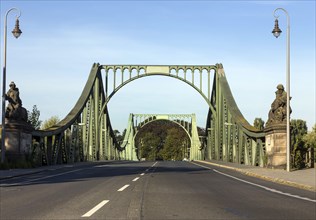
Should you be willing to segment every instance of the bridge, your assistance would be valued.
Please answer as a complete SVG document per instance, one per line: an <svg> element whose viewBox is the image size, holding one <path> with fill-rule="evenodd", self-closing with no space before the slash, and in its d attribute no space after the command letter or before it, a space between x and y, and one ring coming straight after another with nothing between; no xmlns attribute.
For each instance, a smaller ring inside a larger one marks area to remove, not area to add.
<svg viewBox="0 0 316 220"><path fill-rule="evenodd" d="M94 63L87 81L81 95L73 108L66 117L53 127L43 130L36 130L32 134L35 143L41 150L44 164L71 163L81 161L112 160L119 160L123 159L132 160L138 159L133 145L129 144L132 140L125 136L124 143L118 143L114 134L107 105L109 101L122 87L135 80L156 75L173 78L182 81L196 90L205 100L209 108L206 123L205 148L200 143L192 144L197 141L196 131L191 131L191 143L190 159L194 160L213 159L256 166L263 166L265 154L265 134L249 124L240 111L234 99L225 75L223 64L207 65L102 65ZM132 123L134 118L130 118L130 123L127 134L136 135ZM192 127L196 125L195 119L192 115ZM133 117L141 117L139 114Z"/></svg>

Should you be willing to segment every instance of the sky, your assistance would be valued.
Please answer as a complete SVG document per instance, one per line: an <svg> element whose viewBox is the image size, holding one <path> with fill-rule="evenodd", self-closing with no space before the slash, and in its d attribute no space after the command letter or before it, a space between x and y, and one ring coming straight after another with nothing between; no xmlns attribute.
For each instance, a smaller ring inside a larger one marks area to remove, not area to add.
<svg viewBox="0 0 316 220"><path fill-rule="evenodd" d="M6 11L13 7L20 8L20 27L23 33L17 40L11 34L17 13L12 10L8 16L7 61L7 70L6 91L10 82L14 81L19 89L23 105L29 111L35 104L40 111L40 120L44 121L53 116L63 119L75 105L86 83L93 63L99 63L103 65L118 64L166 65L208 65L223 64L228 82L239 109L251 125L256 117L267 121L271 104L275 98L276 85L281 84L286 85L286 33L287 21L285 12L278 11L279 25L283 32L277 40L271 32L274 27L273 11L280 7L286 9L290 15L291 91L291 118L305 120L310 131L315 122L316 115L315 66L315 0L305 1L123 1L28 1L1 0L1 68L3 64L3 51L4 19ZM133 81L125 86L113 96L108 105L112 127L122 132L127 126L129 113L144 114L196 114L198 126L205 127L208 110L208 105L199 93L183 82L167 77L152 76Z"/></svg>

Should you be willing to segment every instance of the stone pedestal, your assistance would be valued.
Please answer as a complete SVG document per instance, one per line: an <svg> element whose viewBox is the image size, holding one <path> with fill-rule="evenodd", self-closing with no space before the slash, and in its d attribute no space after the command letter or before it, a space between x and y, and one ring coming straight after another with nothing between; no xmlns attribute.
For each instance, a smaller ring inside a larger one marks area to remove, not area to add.
<svg viewBox="0 0 316 220"><path fill-rule="evenodd" d="M286 167L286 157L287 153L286 148L286 124L279 124L277 125L272 125L265 128L265 134L266 132L265 140L266 146L267 162L267 166L271 168L276 168L285 169Z"/></svg>
<svg viewBox="0 0 316 220"><path fill-rule="evenodd" d="M33 128L28 123L21 121L10 120L6 120L5 131L5 138L6 156L6 160L10 162L20 161L23 160L27 159L27 157L31 155L32 145L32 132Z"/></svg>

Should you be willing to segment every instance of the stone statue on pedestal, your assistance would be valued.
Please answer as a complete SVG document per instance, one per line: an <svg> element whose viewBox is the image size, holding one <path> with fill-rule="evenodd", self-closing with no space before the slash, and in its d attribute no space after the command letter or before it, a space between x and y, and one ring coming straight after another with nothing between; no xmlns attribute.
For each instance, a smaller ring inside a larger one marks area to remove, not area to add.
<svg viewBox="0 0 316 220"><path fill-rule="evenodd" d="M6 96L6 101L7 99L9 103L6 109L5 113L5 117L10 120L11 119L19 121L23 121L26 122L27 120L27 111L26 109L22 107L22 102L19 95L19 90L16 86L14 82L11 82L9 86L10 88L7 93Z"/></svg>
<svg viewBox="0 0 316 220"><path fill-rule="evenodd" d="M284 88L282 84L279 84L277 87L278 90L274 93L276 93L276 97L272 104L271 105L271 110L269 111L268 120L266 124L266 126L269 126L277 124L282 124L286 123L286 114L287 98L287 94L284 90ZM291 107L290 109L290 114L291 112Z"/></svg>
<svg viewBox="0 0 316 220"><path fill-rule="evenodd" d="M14 82L10 82L10 88L7 92L5 96L6 100L9 102L6 108L5 113L5 120L6 118L5 127L6 131L5 132L5 139L6 157L9 162L26 160L31 155L32 147L32 133L33 129L31 125L26 121L28 120L27 111L23 106L22 108L22 102L20 98L19 90L16 86Z"/></svg>
<svg viewBox="0 0 316 220"><path fill-rule="evenodd" d="M266 132L265 141L266 145L267 167L280 168L284 169L286 166L287 145L286 140L286 130L287 112L286 107L287 109L287 94L284 90L283 84L279 84L275 93L276 97L271 106L271 110L269 111L268 120L265 127L265 134ZM291 107L290 112L291 114Z"/></svg>

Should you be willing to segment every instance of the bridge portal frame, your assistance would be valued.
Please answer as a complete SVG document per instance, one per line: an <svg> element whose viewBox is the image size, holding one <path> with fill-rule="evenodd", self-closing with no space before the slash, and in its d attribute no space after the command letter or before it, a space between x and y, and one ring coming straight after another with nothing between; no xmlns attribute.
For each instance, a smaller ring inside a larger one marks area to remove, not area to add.
<svg viewBox="0 0 316 220"><path fill-rule="evenodd" d="M138 150L135 145L135 139L138 133L144 126L155 121L162 120L166 120L176 124L183 129L186 133L190 140L190 145L189 158L192 160L200 160L204 157L203 152L203 145L200 141L197 127L196 118L196 114L135 114L131 113L129 117L127 129L124 138L124 140L121 146L125 151L125 159L130 160L139 160L141 159L138 154Z"/></svg>

